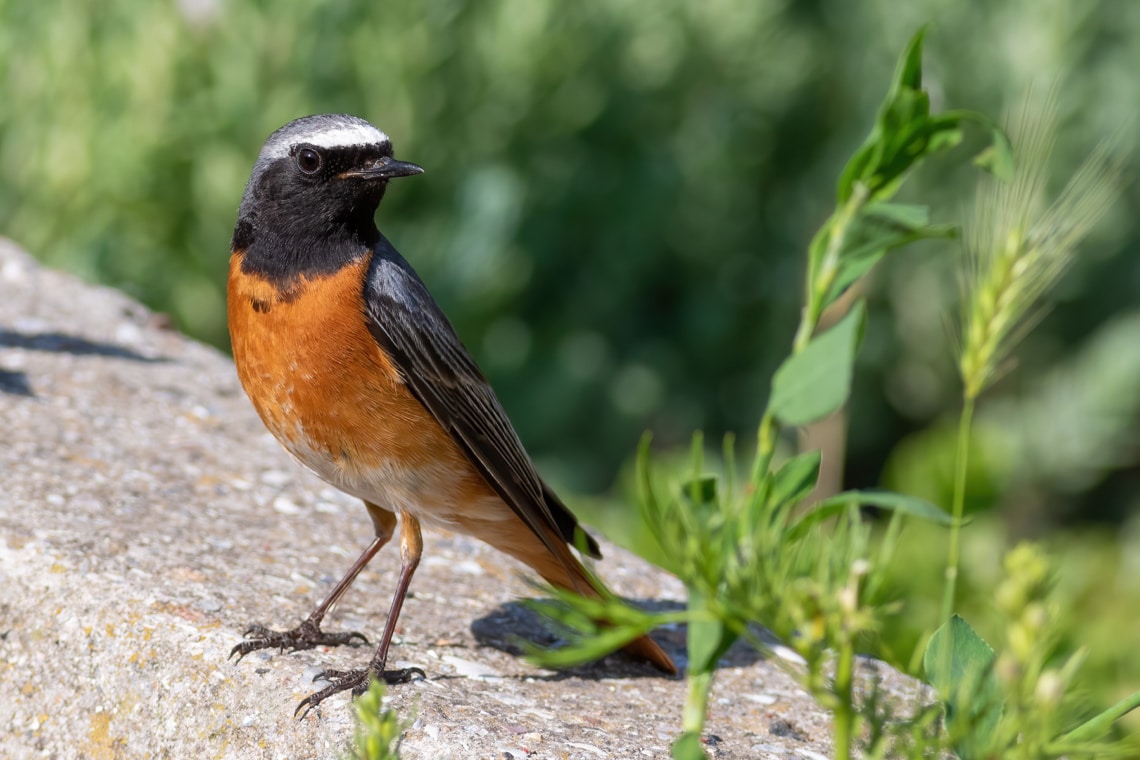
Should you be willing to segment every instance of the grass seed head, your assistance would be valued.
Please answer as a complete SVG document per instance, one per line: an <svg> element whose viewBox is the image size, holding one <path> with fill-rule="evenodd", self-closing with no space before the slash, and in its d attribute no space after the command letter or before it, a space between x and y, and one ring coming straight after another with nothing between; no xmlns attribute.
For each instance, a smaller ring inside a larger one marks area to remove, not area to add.
<svg viewBox="0 0 1140 760"><path fill-rule="evenodd" d="M1055 87L1041 100L1031 92L1007 122L1015 151L1015 174L1007 184L988 178L977 194L976 207L968 224L960 369L966 398L976 398L997 378L1016 343L1027 332L1044 307L1043 299L1069 267L1080 243L1117 194L1121 181L1121 167L1107 144L1102 144L1090 155L1051 204L1047 202L1048 162L1054 145L1057 107Z"/></svg>

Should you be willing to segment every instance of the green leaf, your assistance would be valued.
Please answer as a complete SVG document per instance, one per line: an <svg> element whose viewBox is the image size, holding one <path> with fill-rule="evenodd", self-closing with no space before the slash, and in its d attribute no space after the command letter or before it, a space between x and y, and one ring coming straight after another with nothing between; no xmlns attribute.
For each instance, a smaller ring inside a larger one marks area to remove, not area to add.
<svg viewBox="0 0 1140 760"><path fill-rule="evenodd" d="M1002 181L1008 181L1012 178L1015 160L1012 143L1007 133L993 119L979 112L964 110L950 110L939 115L943 118L955 119L961 122L970 122L991 133L991 143L972 160L975 165L989 172Z"/></svg>
<svg viewBox="0 0 1140 760"><path fill-rule="evenodd" d="M927 226L929 222L929 208L923 205L880 202L868 205L863 212L866 217L877 220L901 229L912 230Z"/></svg>
<svg viewBox="0 0 1140 760"><path fill-rule="evenodd" d="M640 629L628 626L601 629L586 636L578 638L568 645L553 649L544 648L524 639L519 639L517 643L522 649L526 658L540 667L552 669L563 669L593 662L623 647L646 632Z"/></svg>
<svg viewBox="0 0 1140 760"><path fill-rule="evenodd" d="M522 600L522 604L548 621L570 641L568 645L555 649L547 649L520 638L517 642L528 659L543 667L564 668L594 661L620 648L656 627L661 621L660 615L635 608L615 597L604 599L585 597L571 591L535 584L536 587L550 594L552 598Z"/></svg>
<svg viewBox="0 0 1140 760"><path fill-rule="evenodd" d="M707 757L704 750L699 733L690 731L682 734L673 744L671 750L671 757L675 760L706 760Z"/></svg>
<svg viewBox="0 0 1140 760"><path fill-rule="evenodd" d="M856 348L862 330L865 308L860 300L839 323L826 332L815 337L801 352L790 357L778 368L773 378L769 408L784 425L803 425L825 417L841 408L848 397Z"/></svg>
<svg viewBox="0 0 1140 760"><path fill-rule="evenodd" d="M1012 154L1009 150L1010 146L1007 139L1004 144L1005 150L1001 150L999 141L995 138L994 143L987 147L974 158L973 162L976 166L1002 180L1006 181L1012 176L1013 168Z"/></svg>
<svg viewBox="0 0 1140 760"><path fill-rule="evenodd" d="M921 107L924 96L920 91L922 46L926 28L921 28L910 40L898 63L891 83L871 132L841 173L837 193L839 205L846 203L853 191L856 182L862 182L873 189L885 183L875 179L880 170L888 145L898 142L898 132L910 121L914 119L916 110L922 116Z"/></svg>
<svg viewBox="0 0 1140 760"><path fill-rule="evenodd" d="M982 126L992 134L992 144L974 162L1007 179L1012 173L1012 150L1007 136L990 118L976 112L960 110L931 115L929 97L922 89L922 46L925 29L920 29L912 38L901 57L871 132L844 168L837 186L838 205L843 206L851 198L857 185L864 185L869 201L886 200L893 196L909 172L927 157L958 145L963 139L962 127L967 121Z"/></svg>
<svg viewBox="0 0 1140 760"><path fill-rule="evenodd" d="M715 616L709 609L704 595L690 588L688 604L690 615L687 632L687 647L690 673L707 673L715 669L719 660L737 639L737 634L728 628L720 618Z"/></svg>
<svg viewBox="0 0 1140 760"><path fill-rule="evenodd" d="M650 450L651 436L648 432L643 435L639 444L635 467L635 477L637 489L637 515L641 518L628 520L618 527L626 529L620 535L626 539L624 545L648 561L674 574L679 574L678 558L665 545L669 543L667 530L663 524L663 515L665 508L658 500L653 486L650 465Z"/></svg>
<svg viewBox="0 0 1140 760"><path fill-rule="evenodd" d="M852 505L863 507L869 506L916 517L945 526L953 525L953 517L937 506L920 498L884 491L855 491L844 492L820 501L811 511L805 514L789 527L788 534L789 539L801 538L814 526L826 519L836 516Z"/></svg>
<svg viewBox="0 0 1140 760"><path fill-rule="evenodd" d="M888 251L924 239L953 237L956 229L950 225L930 225L927 207L918 205L883 203L875 203L867 206L856 219L840 253L838 271L825 300L825 305L832 303L852 284L869 271Z"/></svg>
<svg viewBox="0 0 1140 760"><path fill-rule="evenodd" d="M702 475L691 479L681 487L681 496L693 506L703 509L716 506L718 499L718 478L714 475Z"/></svg>
<svg viewBox="0 0 1140 760"><path fill-rule="evenodd" d="M821 455L817 449L790 458L774 473L765 477L760 486L741 512L738 524L738 537L749 542L750 547L768 530L775 526L777 531L781 531L793 507L813 489L818 479Z"/></svg>
<svg viewBox="0 0 1140 760"><path fill-rule="evenodd" d="M820 450L812 450L788 459L774 474L771 488L768 498L769 503L774 505L795 504L805 497L815 486L818 479L821 457Z"/></svg>
<svg viewBox="0 0 1140 760"><path fill-rule="evenodd" d="M922 45L927 27L923 26L913 35L901 57L895 77L895 88L900 89L904 87L915 90L921 88L922 66Z"/></svg>
<svg viewBox="0 0 1140 760"><path fill-rule="evenodd" d="M1002 695L993 668L995 657L993 649L959 615L955 615L936 631L927 646L923 661L928 681L939 693L944 701L948 727L957 727L953 734L963 737L955 746L958 755L965 759L980 757L992 747L995 728L1002 712Z"/></svg>

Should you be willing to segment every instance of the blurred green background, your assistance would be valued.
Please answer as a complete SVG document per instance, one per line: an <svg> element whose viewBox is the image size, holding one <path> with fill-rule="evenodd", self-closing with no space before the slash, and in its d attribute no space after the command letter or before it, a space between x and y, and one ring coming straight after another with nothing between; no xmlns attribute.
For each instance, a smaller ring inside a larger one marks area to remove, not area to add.
<svg viewBox="0 0 1140 760"><path fill-rule="evenodd" d="M646 428L664 449L685 444L693 428L751 439L772 370L786 352L799 305L803 250L833 202L834 180L843 162L866 134L897 54L919 24L930 23L926 72L935 107L968 107L998 115L1029 87L1062 77L1058 185L1099 140L1115 134L1135 176L1140 59L1140 3L1055 0L865 0L594 0L582 3L537 0L334 2L246 0L106 1L0 0L0 231L48 263L121 288L172 317L186 332L225 348L224 284L229 238L241 192L262 140L297 115L341 110L369 118L392 136L398 156L424 165L427 175L395 184L380 210L379 225L420 271L491 379L542 469L558 484L585 494L606 489ZM1102 567L1091 583L1122 640L1139 635L1140 441L1135 434L1140 402L1140 265L1135 184L1097 228L1040 326L1018 350L1019 365L981 404L971 507L998 515L977 536L1043 536ZM845 483L852 488L881 483L948 503L954 413L960 396L947 324L954 322L958 264L953 245L929 244L890 259L868 282L871 316L850 414ZM968 207L976 175L956 161L925 166L906 196L932 203L935 218L957 222ZM916 551L903 584L936 584L940 551ZM1117 652L1103 664L1106 677L1129 655Z"/></svg>

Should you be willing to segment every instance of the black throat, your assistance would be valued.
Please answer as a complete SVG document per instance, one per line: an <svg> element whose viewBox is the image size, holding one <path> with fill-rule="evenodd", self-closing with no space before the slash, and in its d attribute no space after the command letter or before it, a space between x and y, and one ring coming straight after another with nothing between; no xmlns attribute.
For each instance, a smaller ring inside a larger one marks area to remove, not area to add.
<svg viewBox="0 0 1140 760"><path fill-rule="evenodd" d="M365 202L345 212L331 213L329 209L313 208L299 210L290 204L263 199L258 203L243 206L236 224L231 244L231 252L243 252L241 266L243 273L259 275L287 292L300 279L332 274L369 253L381 238L373 217L379 202Z"/></svg>

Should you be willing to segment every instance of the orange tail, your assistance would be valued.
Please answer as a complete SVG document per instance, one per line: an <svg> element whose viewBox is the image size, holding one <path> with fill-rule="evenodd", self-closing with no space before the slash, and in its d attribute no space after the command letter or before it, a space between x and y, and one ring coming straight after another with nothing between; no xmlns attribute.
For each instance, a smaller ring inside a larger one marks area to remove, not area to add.
<svg viewBox="0 0 1140 760"><path fill-rule="evenodd" d="M561 555L556 557L538 537L519 519L480 524L481 530L471 530L477 527L469 523L464 526L482 540L500 550L518 559L536 571L542 578L553 586L596 598L602 598L605 589L599 587L600 581L589 576L577 558L560 539L551 542L562 550ZM624 647L624 651L636 658L649 662L665 673L673 675L678 672L674 662L648 635L635 639Z"/></svg>
<svg viewBox="0 0 1140 760"><path fill-rule="evenodd" d="M549 573L536 568L545 580L555 586L598 598L602 597L604 589L595 587L600 581L596 578L591 578L577 559L567 550L565 559L573 570L573 578L569 575L561 562L552 563L557 569L557 573ZM675 675L678 671L672 660L649 635L643 635L624 646L622 650L638 659L647 661L665 673Z"/></svg>

